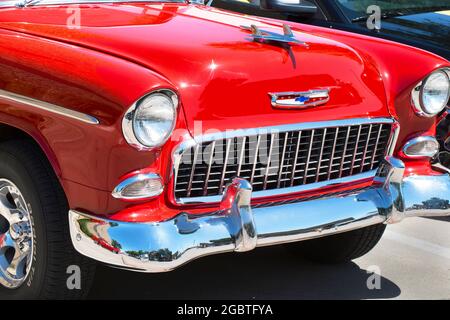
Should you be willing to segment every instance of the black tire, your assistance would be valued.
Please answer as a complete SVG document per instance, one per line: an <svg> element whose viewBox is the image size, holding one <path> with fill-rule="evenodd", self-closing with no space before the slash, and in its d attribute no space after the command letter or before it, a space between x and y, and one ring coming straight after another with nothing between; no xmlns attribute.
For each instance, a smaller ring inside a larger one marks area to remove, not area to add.
<svg viewBox="0 0 450 320"><path fill-rule="evenodd" d="M63 190L52 168L39 147L29 140L14 140L0 143L0 178L7 179L14 183L21 192L31 210L31 217L34 233L34 252L32 260L32 267L25 281L18 289L8 289L0 285L0 299L83 299L90 289L95 271L95 263L91 260L83 257L75 251L71 242L68 223L68 204ZM73 274L68 266L79 266L81 289L69 289L67 285L69 277Z"/></svg>
<svg viewBox="0 0 450 320"><path fill-rule="evenodd" d="M307 259L320 263L331 264L345 263L362 256L366 254L374 248L381 238L387 225L379 224L352 231L325 237L287 245L288 250L295 254L300 254Z"/></svg>

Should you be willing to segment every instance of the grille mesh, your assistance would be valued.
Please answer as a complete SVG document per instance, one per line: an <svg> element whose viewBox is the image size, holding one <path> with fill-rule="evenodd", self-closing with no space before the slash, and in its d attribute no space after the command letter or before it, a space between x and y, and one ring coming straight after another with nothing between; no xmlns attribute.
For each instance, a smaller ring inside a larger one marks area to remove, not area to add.
<svg viewBox="0 0 450 320"><path fill-rule="evenodd" d="M183 152L177 173L175 184L175 198L183 198L221 195L225 187L235 177L241 177L251 182L254 191L258 191L291 187L310 184L347 177L377 169L386 154L391 134L391 124L381 123L366 124L283 132L224 139L204 143L188 149Z"/></svg>

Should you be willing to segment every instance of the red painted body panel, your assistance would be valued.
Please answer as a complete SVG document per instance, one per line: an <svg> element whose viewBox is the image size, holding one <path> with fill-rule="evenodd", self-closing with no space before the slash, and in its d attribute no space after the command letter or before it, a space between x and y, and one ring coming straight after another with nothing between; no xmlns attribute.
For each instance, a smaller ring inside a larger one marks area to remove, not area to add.
<svg viewBox="0 0 450 320"><path fill-rule="evenodd" d="M426 75L437 68L449 65L446 61L429 53L401 45L348 33L291 23L297 38L306 42L308 47L292 46L292 53L281 47L249 41L249 34L239 26L254 24L282 33L281 22L225 12L207 7L183 4L100 4L79 6L81 14L81 29L67 28L67 6L38 6L22 9L0 9L0 89L9 91L89 114L100 119L100 125L90 125L47 112L0 100L0 122L19 128L34 137L46 153L62 182L71 208L99 215L112 214L115 219L138 221L160 221L171 217L180 210L173 202L171 174L171 152L182 139L214 129L220 130L361 117L396 117L401 125L400 146L412 136L434 132L435 120L420 118L412 112L410 93L412 88ZM125 142L121 129L122 116L132 103L156 88L172 88L181 98L176 137L162 147L149 152L138 152ZM141 169L161 173L167 190L154 200L139 204L114 200L109 192L127 175ZM325 106L304 110L276 110L271 107L268 92L301 91L331 87L331 99ZM409 173L430 172L429 164L415 161L408 164ZM189 210L200 213L209 210L200 207ZM201 121L201 127L196 126L196 121Z"/></svg>
<svg viewBox="0 0 450 320"><path fill-rule="evenodd" d="M64 22L60 18L55 21L42 20L40 24L33 25L11 22L1 23L5 27L101 50L133 61L145 66L170 80L180 93L189 127L193 131L195 120L202 120L202 131L213 129L219 130L260 126L298 122L326 120L341 119L363 115L386 116L384 87L376 69L362 60L358 52L336 41L300 32L296 34L299 39L307 42L309 47L292 46L292 58L285 48L248 41L248 33L239 26L257 23L265 28L281 32L281 22L266 23L246 19L236 14L223 13L213 9L205 9L194 6L166 4L163 9L172 14L170 18L155 19L162 14L158 6L136 5L136 17L155 16L152 23L139 24L123 21L123 25L111 26L110 18L96 20L95 25L68 33ZM268 92L308 90L314 88L332 88L331 102L325 107L304 111L273 110L268 99ZM119 10L109 6L96 6L97 10L109 12ZM89 12L93 8L86 8L81 11L82 18L85 10ZM231 117L233 121L222 121ZM56 13L57 8L49 10Z"/></svg>
<svg viewBox="0 0 450 320"><path fill-rule="evenodd" d="M436 69L448 66L448 62L432 53L408 46L385 40L374 41L373 38L342 31L331 31L328 29L302 25L305 31L318 33L323 36L331 36L335 39L345 43L353 48L357 48L361 55L366 57L379 71L386 89L387 102L391 113L397 118L402 128L397 146L400 147L413 136L421 135L427 132L433 135L435 128L436 119L419 117L413 112L411 112L411 92L414 87L431 72Z"/></svg>

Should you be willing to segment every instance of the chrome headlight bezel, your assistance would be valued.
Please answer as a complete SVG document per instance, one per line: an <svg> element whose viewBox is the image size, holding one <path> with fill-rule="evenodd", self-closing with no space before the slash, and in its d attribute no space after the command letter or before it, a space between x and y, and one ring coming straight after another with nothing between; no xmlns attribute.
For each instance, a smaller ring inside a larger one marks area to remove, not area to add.
<svg viewBox="0 0 450 320"><path fill-rule="evenodd" d="M148 199L156 197L160 195L164 190L164 185L161 178L158 174L154 173L140 173L142 174L137 174L126 179L121 182L113 189L112 196L117 199L128 200L137 200ZM128 191L126 190L135 185L146 181L153 181L159 183L159 187L158 185L152 192L143 193L139 195L132 195L126 192Z"/></svg>
<svg viewBox="0 0 450 320"><path fill-rule="evenodd" d="M442 69L438 69L429 74L426 78L416 85L412 91L412 103L414 110L419 116L426 117L433 117L437 115L445 109L448 103L450 96L450 68L444 68ZM428 112L423 99L423 90L426 83L432 75L437 73L441 73L446 76L449 83L449 89L447 93L447 97L446 102L438 112L431 112L433 113Z"/></svg>
<svg viewBox="0 0 450 320"><path fill-rule="evenodd" d="M126 112L122 120L122 129L124 137L128 144L137 149L141 151L147 151L156 148L160 147L166 143L174 129L177 121L177 117L179 101L178 96L175 92L169 89L158 89L147 94L134 103ZM143 139L139 138L136 133L134 124L137 111L141 105L145 100L153 95L160 95L162 94L169 98L172 102L173 109L174 115L171 128L162 140L152 145L147 145L142 142Z"/></svg>
<svg viewBox="0 0 450 320"><path fill-rule="evenodd" d="M406 143L402 148L402 152L405 157L410 158L433 158L439 151L439 147L440 147L439 143L434 136L420 136L413 138L406 142ZM420 144L423 145L424 143L428 143L429 142L433 144L435 148L432 152L412 153L410 152L410 148Z"/></svg>

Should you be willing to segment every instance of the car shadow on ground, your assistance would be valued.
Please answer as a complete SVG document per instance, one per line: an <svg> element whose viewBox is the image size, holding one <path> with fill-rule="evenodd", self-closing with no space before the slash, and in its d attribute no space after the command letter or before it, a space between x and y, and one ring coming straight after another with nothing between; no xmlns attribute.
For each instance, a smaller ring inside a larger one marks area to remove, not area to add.
<svg viewBox="0 0 450 320"><path fill-rule="evenodd" d="M450 222L450 216L446 216L442 217L426 217L426 218L434 220L442 221L446 222Z"/></svg>
<svg viewBox="0 0 450 320"><path fill-rule="evenodd" d="M401 291L399 287L387 278L381 277L381 289L368 290L367 281L371 274L352 263L331 266L316 264L291 255L288 251L281 247L270 248L258 249L250 253L240 254L224 254L203 258L193 262L173 272L160 274L143 274L113 269L103 266L98 267L94 285L89 296L90 299L245 299L372 299L393 298L399 296Z"/></svg>

